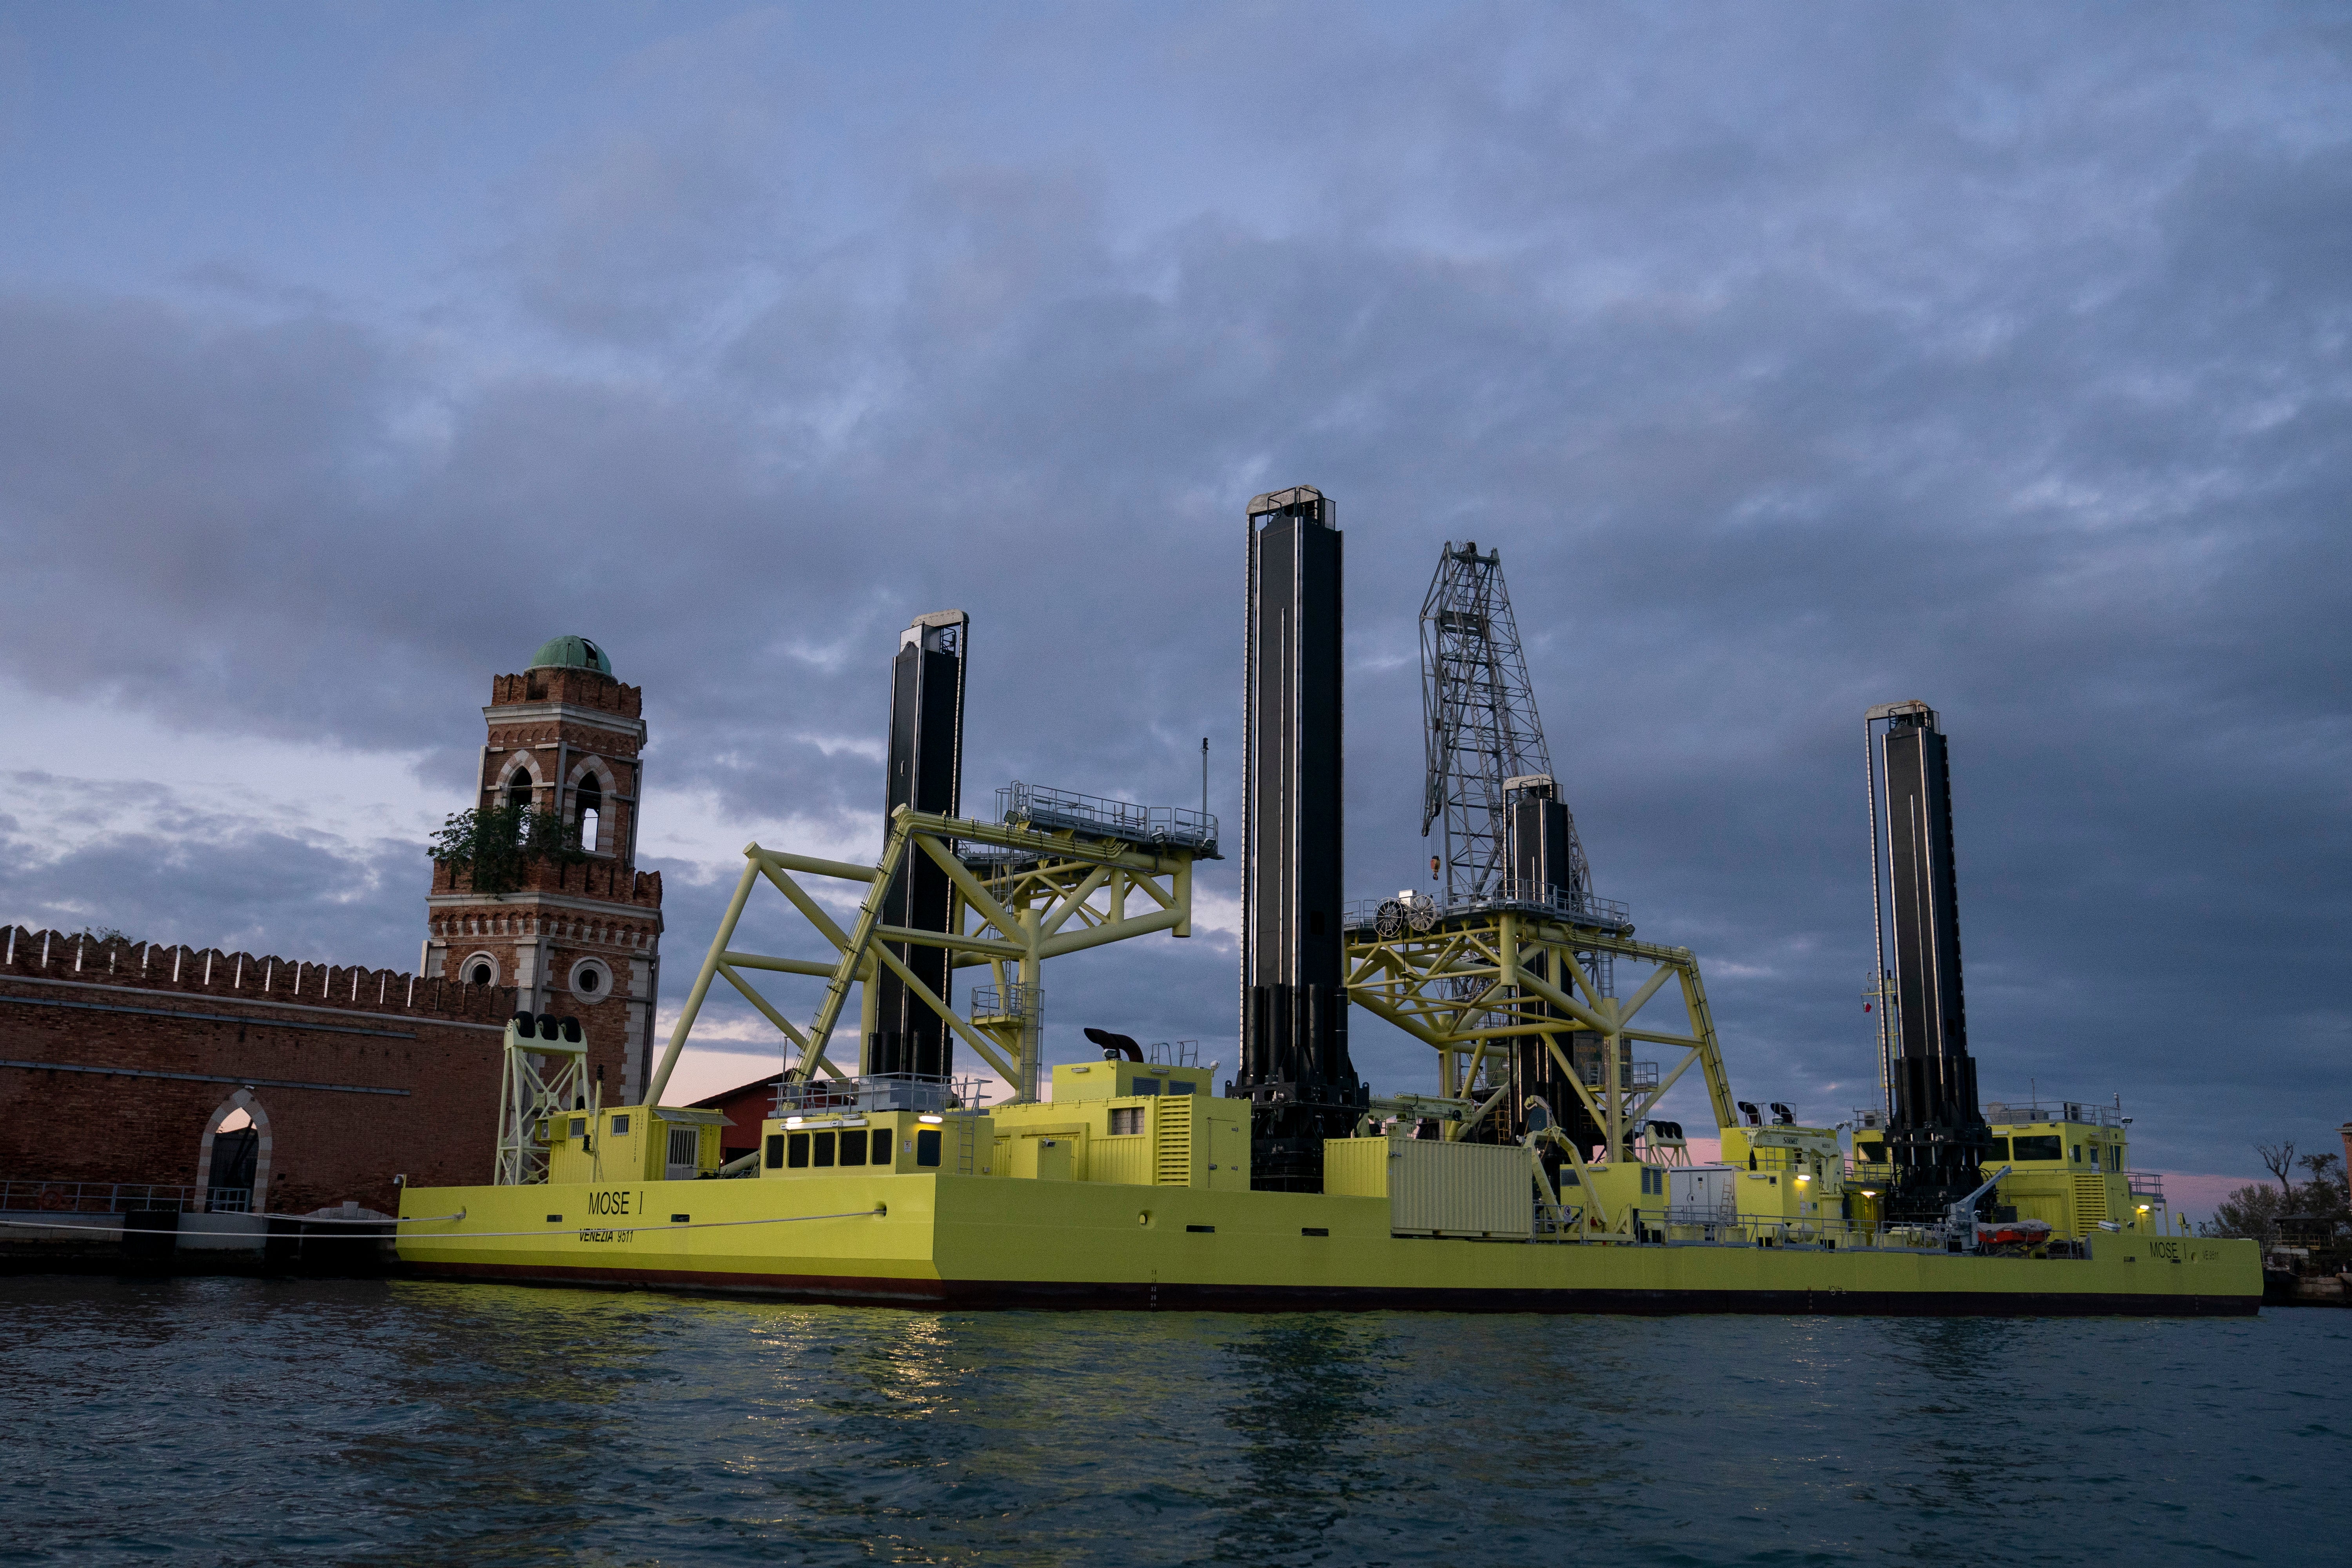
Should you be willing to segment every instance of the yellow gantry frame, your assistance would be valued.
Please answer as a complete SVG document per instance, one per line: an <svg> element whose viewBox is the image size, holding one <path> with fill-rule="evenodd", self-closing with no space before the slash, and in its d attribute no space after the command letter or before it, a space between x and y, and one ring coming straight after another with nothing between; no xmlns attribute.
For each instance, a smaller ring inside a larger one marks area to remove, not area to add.
<svg viewBox="0 0 2352 1568"><path fill-rule="evenodd" d="M886 966L1012 1086L1014 1104L1036 1099L1040 1051L1034 1004L1045 959L1163 930L1181 938L1191 935L1193 850L1180 846L1152 847L1013 824L990 824L900 808L895 812L880 863L870 868L747 845L747 865L646 1092L646 1104L656 1104L714 979L724 978L800 1051L784 1076L798 1082L814 1075L846 1076L826 1055L853 984L861 984L861 1039L875 1026L875 980ZM763 879L782 893L839 955L831 963L734 951L730 944L753 889ZM992 967L999 998L1027 997L1026 1007L974 1017L956 1013L898 958L893 943L948 948L952 968ZM954 891L947 931L911 930L881 922L883 897L908 856L925 854L950 878ZM808 975L828 982L814 1020L805 1029L796 1026L743 977L747 970ZM796 874L866 883L868 889L846 932L795 879ZM975 871L957 857L958 843L988 845L1035 856Z"/></svg>
<svg viewBox="0 0 2352 1568"><path fill-rule="evenodd" d="M1696 961L1688 948L1667 948L1528 912L1501 910L1445 918L1431 931L1382 938L1365 931L1347 942L1348 998L1438 1050L1441 1097L1465 1098L1485 1056L1499 1041L1538 1037L1606 1135L1609 1161L1622 1160L1641 1121L1695 1063L1703 1072L1719 1130L1738 1124ZM1603 952L1654 966L1643 985L1628 999L1597 994L1577 953ZM1683 1048L1684 1056L1652 1089L1623 1084L1619 1043L1629 1039ZM1634 1018L1670 978L1678 981L1690 1034L1638 1027ZM1601 1035L1603 1079L1597 1095L1575 1069L1564 1036L1586 1029ZM1446 1124L1445 1137L1462 1138L1499 1102L1507 1089L1496 1090L1466 1121Z"/></svg>

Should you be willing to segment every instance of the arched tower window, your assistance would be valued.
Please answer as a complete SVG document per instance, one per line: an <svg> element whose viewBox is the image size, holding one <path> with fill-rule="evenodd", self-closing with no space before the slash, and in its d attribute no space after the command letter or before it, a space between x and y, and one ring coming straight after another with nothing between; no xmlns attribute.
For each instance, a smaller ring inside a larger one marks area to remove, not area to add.
<svg viewBox="0 0 2352 1568"><path fill-rule="evenodd" d="M533 799L532 780L527 769L518 767L509 777L506 784L505 804L510 807L526 807L531 805Z"/></svg>
<svg viewBox="0 0 2352 1568"><path fill-rule="evenodd" d="M575 789L579 841L583 848L593 851L598 850L603 802L600 784L593 773L583 777Z"/></svg>

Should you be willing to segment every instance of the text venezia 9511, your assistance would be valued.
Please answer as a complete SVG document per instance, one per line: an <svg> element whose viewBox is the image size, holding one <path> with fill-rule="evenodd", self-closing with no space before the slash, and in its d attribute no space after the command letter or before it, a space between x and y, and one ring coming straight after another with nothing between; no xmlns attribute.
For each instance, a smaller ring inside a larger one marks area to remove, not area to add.
<svg viewBox="0 0 2352 1568"><path fill-rule="evenodd" d="M592 1214L625 1217L631 1214L633 1194L626 1190L601 1190L592 1192L589 1197L589 1207ZM579 1240L583 1243L630 1243L635 1232L625 1229L583 1229L577 1232Z"/></svg>

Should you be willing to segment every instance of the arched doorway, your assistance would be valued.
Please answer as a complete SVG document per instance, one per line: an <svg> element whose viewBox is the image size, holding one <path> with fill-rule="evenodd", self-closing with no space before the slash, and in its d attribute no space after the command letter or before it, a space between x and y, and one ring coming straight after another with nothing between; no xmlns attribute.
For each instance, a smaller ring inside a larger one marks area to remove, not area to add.
<svg viewBox="0 0 2352 1568"><path fill-rule="evenodd" d="M215 1109L201 1142L196 1183L204 1190L201 1208L204 1212L238 1213L261 1211L266 1201L272 1142L266 1111L250 1089L239 1089Z"/></svg>

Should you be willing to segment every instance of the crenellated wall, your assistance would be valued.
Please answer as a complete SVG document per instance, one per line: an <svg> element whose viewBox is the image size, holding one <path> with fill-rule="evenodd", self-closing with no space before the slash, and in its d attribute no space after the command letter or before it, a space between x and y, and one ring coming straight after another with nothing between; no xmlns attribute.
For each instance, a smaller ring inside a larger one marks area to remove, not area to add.
<svg viewBox="0 0 2352 1568"><path fill-rule="evenodd" d="M525 865L517 892L559 892L659 910L663 900L660 872L638 872L608 860L593 859L573 864L535 860ZM472 896L471 876L464 866L434 862L430 890L431 894ZM643 927L649 934L658 934L658 923Z"/></svg>
<svg viewBox="0 0 2352 1568"><path fill-rule="evenodd" d="M257 1207L295 1215L351 1201L386 1213L397 1206L396 1173L418 1184L475 1184L491 1179L504 1026L514 1006L514 989L393 971L4 926L0 933L0 1180L206 1185L214 1130L232 1110L245 1110L266 1132ZM627 1042L622 1008L581 1010L607 1100L617 1099Z"/></svg>
<svg viewBox="0 0 2352 1568"><path fill-rule="evenodd" d="M620 683L612 677L585 668L539 668L521 673L493 677L493 704L500 706L552 701L601 710L630 718L642 717L642 689Z"/></svg>
<svg viewBox="0 0 2352 1568"><path fill-rule="evenodd" d="M302 1001L316 1006L346 1006L371 1011L425 1015L501 1025L513 1010L512 987L467 985L462 980L289 960L277 955L232 952L10 926L0 928L0 973L119 984L185 994L226 995L251 1000Z"/></svg>

